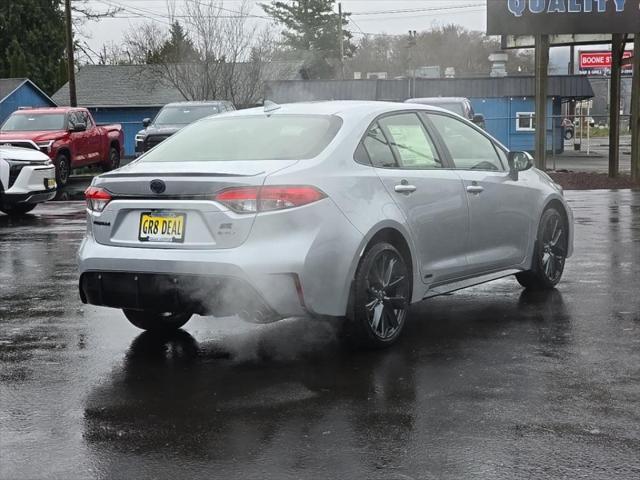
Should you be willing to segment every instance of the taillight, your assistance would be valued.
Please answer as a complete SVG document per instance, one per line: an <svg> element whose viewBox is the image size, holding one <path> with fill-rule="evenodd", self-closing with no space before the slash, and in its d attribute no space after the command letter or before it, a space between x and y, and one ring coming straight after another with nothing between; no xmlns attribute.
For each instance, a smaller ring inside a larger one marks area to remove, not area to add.
<svg viewBox="0 0 640 480"><path fill-rule="evenodd" d="M327 197L324 193L316 188L311 186L264 186L262 187L247 187L229 188L219 193L215 196L215 200L227 206L232 210L238 213L253 213L279 210L297 207L312 203Z"/></svg>
<svg viewBox="0 0 640 480"><path fill-rule="evenodd" d="M87 204L88 209L97 212L102 212L110 201L111 201L112 197L108 191L102 188L90 186L85 191L85 197Z"/></svg>

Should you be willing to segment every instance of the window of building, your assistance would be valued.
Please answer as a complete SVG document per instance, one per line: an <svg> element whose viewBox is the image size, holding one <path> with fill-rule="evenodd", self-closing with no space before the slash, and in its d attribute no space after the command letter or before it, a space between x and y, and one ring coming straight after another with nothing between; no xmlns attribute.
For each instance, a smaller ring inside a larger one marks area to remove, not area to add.
<svg viewBox="0 0 640 480"><path fill-rule="evenodd" d="M535 131L536 123L535 112L516 112L516 131L529 131L527 132Z"/></svg>

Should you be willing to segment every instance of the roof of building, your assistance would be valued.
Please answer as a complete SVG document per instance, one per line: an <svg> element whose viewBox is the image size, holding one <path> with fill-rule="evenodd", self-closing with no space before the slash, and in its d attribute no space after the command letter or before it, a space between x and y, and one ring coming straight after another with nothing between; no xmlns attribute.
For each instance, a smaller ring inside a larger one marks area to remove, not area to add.
<svg viewBox="0 0 640 480"><path fill-rule="evenodd" d="M26 78L0 78L0 103L25 84L28 84L46 100L52 104L50 105L55 105L55 102L34 83L30 79Z"/></svg>
<svg viewBox="0 0 640 480"><path fill-rule="evenodd" d="M175 87L168 85L157 78L150 66L144 65L85 65L76 74L76 92L78 105L89 107L105 107L109 106L136 107L162 106L168 103L185 100ZM69 105L69 87L67 83L53 95L54 101L60 105Z"/></svg>
<svg viewBox="0 0 640 480"><path fill-rule="evenodd" d="M457 96L477 98L488 97L523 96L535 96L535 76L508 76L503 77L460 78L448 79L421 79L416 85L415 97L440 96ZM588 98L593 97L594 93L586 76L574 76L565 75L561 76L548 76L548 95L554 97L581 98Z"/></svg>
<svg viewBox="0 0 640 480"><path fill-rule="evenodd" d="M184 101L185 97L176 87L163 80L157 65L85 65L76 73L76 91L78 104L87 107L156 107L163 106L169 103ZM299 78L299 65L294 62L272 62L263 66L262 73L264 80L287 79ZM52 96L58 105L69 105L69 88L67 83ZM248 64L236 64L246 66L246 70L253 68Z"/></svg>
<svg viewBox="0 0 640 480"><path fill-rule="evenodd" d="M281 103L300 101L340 99L404 101L408 96L408 84L406 80L350 80L306 81L277 81L267 82L266 98ZM427 79L419 78L412 82L411 97L462 97L471 98L528 97L535 96L535 77L481 77L479 78L447 78ZM548 84L548 96L581 99L594 97L594 93L588 78L584 76L550 76Z"/></svg>

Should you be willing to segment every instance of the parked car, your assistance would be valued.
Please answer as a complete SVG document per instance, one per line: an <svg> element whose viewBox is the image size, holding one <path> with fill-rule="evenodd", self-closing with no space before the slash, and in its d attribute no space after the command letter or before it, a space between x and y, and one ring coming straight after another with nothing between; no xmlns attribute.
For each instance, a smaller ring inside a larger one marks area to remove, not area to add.
<svg viewBox="0 0 640 480"><path fill-rule="evenodd" d="M469 99L462 97L426 97L424 98L412 98L405 101L405 103L413 103L436 106L457 114L470 121L485 130L485 119L484 115L475 113L472 105Z"/></svg>
<svg viewBox="0 0 640 480"><path fill-rule="evenodd" d="M55 166L57 183L62 187L66 184L72 169L84 166L100 165L105 172L119 167L124 145L122 128L119 124L107 125L97 125L87 109L71 107L51 108L21 109L12 113L0 127L0 144L24 147L42 151L50 157Z"/></svg>
<svg viewBox="0 0 640 480"><path fill-rule="evenodd" d="M149 330L178 329L194 314L231 315L262 322L299 315L339 318L347 336L367 346L388 346L400 336L410 303L513 274L525 288L551 289L559 282L573 245L572 213L560 187L543 172L534 168L529 153L511 152L481 129L448 111L426 105L377 102L323 102L268 106L207 118L190 125L134 162L117 171L95 177L86 192L88 231L79 251L80 291L84 303L120 308L133 325Z"/></svg>
<svg viewBox="0 0 640 480"><path fill-rule="evenodd" d="M193 101L191 102L179 102L167 104L161 109L153 120L149 118L144 118L143 123L144 129L139 131L135 137L135 151L137 156L149 150L189 124L207 116L235 110L234 106L231 102L225 101Z"/></svg>
<svg viewBox="0 0 640 480"><path fill-rule="evenodd" d="M47 155L33 149L1 145L0 150L0 211L12 216L24 215L32 210L40 203L50 200L55 197L56 192L55 169L51 161Z"/></svg>

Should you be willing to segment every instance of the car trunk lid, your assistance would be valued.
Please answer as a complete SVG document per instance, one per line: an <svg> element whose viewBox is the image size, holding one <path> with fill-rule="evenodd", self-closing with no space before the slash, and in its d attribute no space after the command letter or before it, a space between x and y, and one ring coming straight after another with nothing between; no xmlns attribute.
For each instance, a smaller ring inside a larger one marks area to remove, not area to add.
<svg viewBox="0 0 640 480"><path fill-rule="evenodd" d="M147 248L182 249L209 249L232 248L241 245L249 235L256 213L237 214L214 199L217 193L228 188L262 186L268 175L296 163L296 161L235 161L231 162L172 162L144 163L136 162L114 172L100 176L93 185L108 191L113 198L101 214L91 214L92 228L97 243L108 245ZM158 221L159 232L147 231L148 221ZM162 228L168 224L169 231L167 236L162 234ZM158 168L150 169L151 164Z"/></svg>

